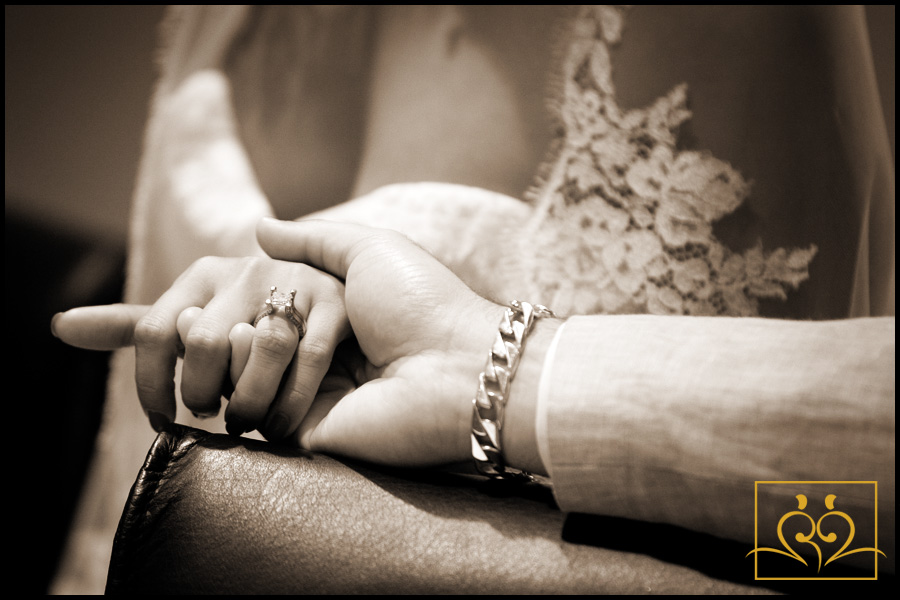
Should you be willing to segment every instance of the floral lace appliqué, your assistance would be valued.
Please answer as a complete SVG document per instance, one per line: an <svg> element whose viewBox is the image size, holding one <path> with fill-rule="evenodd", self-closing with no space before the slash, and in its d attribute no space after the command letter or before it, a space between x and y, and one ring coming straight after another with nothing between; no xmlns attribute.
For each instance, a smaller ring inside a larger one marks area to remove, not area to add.
<svg viewBox="0 0 900 600"><path fill-rule="evenodd" d="M584 8L574 23L574 39L565 58L562 96L555 110L564 131L554 159L529 197L536 209L527 231L530 244L521 250L530 255L534 281L548 303L562 313L632 313L757 316L760 298L786 299L787 293L808 278L808 266L817 248L764 251L761 244L738 254L723 246L713 235L713 223L736 210L748 196L751 187L733 167L707 153L677 150L676 139L680 125L692 116L686 106L687 87L681 84L647 108L624 111L616 103L609 50L621 38L625 9L606 5Z"/></svg>

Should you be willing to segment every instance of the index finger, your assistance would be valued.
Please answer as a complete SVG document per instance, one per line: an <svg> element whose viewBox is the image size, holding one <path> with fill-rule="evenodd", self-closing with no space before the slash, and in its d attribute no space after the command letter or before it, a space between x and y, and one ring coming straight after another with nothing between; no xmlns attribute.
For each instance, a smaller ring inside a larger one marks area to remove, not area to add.
<svg viewBox="0 0 900 600"><path fill-rule="evenodd" d="M69 345L90 350L107 351L134 345L134 330L137 323L147 312L150 307L145 305L121 304L77 307L55 315L50 325L53 335Z"/></svg>

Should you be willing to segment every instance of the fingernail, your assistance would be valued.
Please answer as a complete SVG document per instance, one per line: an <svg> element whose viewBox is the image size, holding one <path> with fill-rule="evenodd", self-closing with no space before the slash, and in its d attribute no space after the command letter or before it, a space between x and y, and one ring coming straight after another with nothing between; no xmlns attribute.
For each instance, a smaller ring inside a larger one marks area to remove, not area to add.
<svg viewBox="0 0 900 600"><path fill-rule="evenodd" d="M193 416L198 419L209 419L217 416L218 412L210 412L204 413L191 411Z"/></svg>
<svg viewBox="0 0 900 600"><path fill-rule="evenodd" d="M269 439L275 441L280 440L286 436L289 423L287 417L280 413L274 415L269 421L266 426Z"/></svg>
<svg viewBox="0 0 900 600"><path fill-rule="evenodd" d="M147 411L147 416L152 427L158 434L164 430L171 424L171 420L164 414L156 411Z"/></svg>
<svg viewBox="0 0 900 600"><path fill-rule="evenodd" d="M56 326L58 319L62 314L62 312L57 312L53 317L51 321L51 332L53 336L58 338L59 337L56 330Z"/></svg>
<svg viewBox="0 0 900 600"><path fill-rule="evenodd" d="M241 419L233 417L227 421L226 426L226 430L228 434L235 436L241 436L247 431L247 427L245 422Z"/></svg>

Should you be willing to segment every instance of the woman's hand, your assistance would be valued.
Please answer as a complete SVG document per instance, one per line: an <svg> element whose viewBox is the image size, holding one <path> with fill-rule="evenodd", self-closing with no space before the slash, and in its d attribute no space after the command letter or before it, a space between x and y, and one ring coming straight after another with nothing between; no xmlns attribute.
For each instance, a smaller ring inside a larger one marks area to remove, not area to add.
<svg viewBox="0 0 900 600"><path fill-rule="evenodd" d="M345 280L345 306L359 347L355 354L349 348L338 353L331 376L327 377L312 408L297 431L297 443L304 448L340 454L384 464L418 466L442 464L471 458L472 398L505 308L479 297L431 255L396 232L327 221L284 222L264 219L256 230L260 244L271 257L308 263Z"/></svg>
<svg viewBox="0 0 900 600"><path fill-rule="evenodd" d="M350 332L343 300L343 284L333 277L306 265L263 258L233 258L207 257L197 261L181 275L153 306L116 305L73 309L54 318L53 333L69 344L92 349L112 349L133 344L136 349L136 381L140 402L156 430L175 420L174 374L177 357L183 356L181 395L185 406L195 414L206 416L218 415L223 395L231 397L225 415L228 431L237 434L258 429L270 439L279 440L295 431L307 411L330 364L336 347ZM271 316L263 316L255 327L251 324L263 310L272 285L285 295L296 289L293 307L304 331L300 332L279 307Z"/></svg>
<svg viewBox="0 0 900 600"><path fill-rule="evenodd" d="M193 267L151 308L120 305L74 309L55 318L54 333L68 343L97 350L136 343L140 398L151 419L171 420L175 410L172 377L180 339L185 339L182 395L187 406L198 413L217 409L220 387L230 366L236 386L226 416L230 431L240 433L262 423L262 431L269 439L284 439L307 449L333 453L389 465L422 467L471 459L472 400L505 308L479 296L430 254L397 232L328 221L286 222L264 219L256 230L260 244L276 260L266 267L255 259L205 259ZM537 379L555 326L536 325L512 387L502 435L505 459L510 466L546 473L537 452L534 428ZM307 318L307 330L295 354L269 348L270 334L259 333L268 327L292 328L285 318L264 319L250 339L247 332L262 303L268 284L282 282L313 295L294 303ZM346 281L342 305L334 300L341 283L302 263L306 262ZM305 282L307 276L327 277L331 287ZM287 378L272 403L282 370L290 363ZM337 345L347 335L346 318L355 337Z"/></svg>

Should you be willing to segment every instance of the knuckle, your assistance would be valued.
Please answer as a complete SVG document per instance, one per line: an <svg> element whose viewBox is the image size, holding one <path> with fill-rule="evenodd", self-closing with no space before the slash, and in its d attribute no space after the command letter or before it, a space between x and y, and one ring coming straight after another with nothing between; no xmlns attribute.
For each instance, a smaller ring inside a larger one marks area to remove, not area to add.
<svg viewBox="0 0 900 600"><path fill-rule="evenodd" d="M298 353L297 360L299 363L308 365L312 367L319 367L330 363L333 352L331 346L322 340L317 338L305 338Z"/></svg>
<svg viewBox="0 0 900 600"><path fill-rule="evenodd" d="M172 334L161 319L152 315L147 315L139 320L134 329L134 340L136 345L147 347L155 347L165 344L172 336Z"/></svg>
<svg viewBox="0 0 900 600"><path fill-rule="evenodd" d="M248 270L255 270L262 265L266 261L262 257L250 256L244 256L236 259L238 263L243 269Z"/></svg>
<svg viewBox="0 0 900 600"><path fill-rule="evenodd" d="M236 274L234 278L235 283L242 285L250 285L257 281L260 273L265 272L267 268L271 266L265 264L266 259L262 257L249 256L239 257L231 258L233 268L232 272Z"/></svg>
<svg viewBox="0 0 900 600"><path fill-rule="evenodd" d="M294 386L304 393L314 392L320 383L322 378L327 371L331 363L334 350L325 344L316 343L311 345L302 345L296 355L294 360L297 376Z"/></svg>
<svg viewBox="0 0 900 600"><path fill-rule="evenodd" d="M273 357L281 357L285 355L293 353L297 343L296 338L289 332L279 327L269 327L262 329L258 329L254 338L254 346L265 355L269 355Z"/></svg>
<svg viewBox="0 0 900 600"><path fill-rule="evenodd" d="M193 263L191 268L201 271L206 271L210 269L218 267L226 259L222 257L206 255L198 259Z"/></svg>
<svg viewBox="0 0 900 600"><path fill-rule="evenodd" d="M319 280L316 281L317 291L321 298L321 302L332 304L336 304L340 302L332 298L343 297L343 284L338 280L332 276L321 272L317 274Z"/></svg>
<svg viewBox="0 0 900 600"><path fill-rule="evenodd" d="M347 311L342 288L343 287L335 288L334 295L331 297L321 299L322 308L327 310L333 317L333 318L342 319L346 318Z"/></svg>
<svg viewBox="0 0 900 600"><path fill-rule="evenodd" d="M238 257L231 259L235 268L235 272L239 273L238 277L245 277L257 273L260 267L260 257Z"/></svg>
<svg viewBox="0 0 900 600"><path fill-rule="evenodd" d="M183 273L179 279L187 277L190 278L209 272L216 261L216 257L210 256L205 256L195 260Z"/></svg>
<svg viewBox="0 0 900 600"><path fill-rule="evenodd" d="M203 327L194 326L189 332L184 342L186 352L202 357L210 357L222 355L231 348L226 336Z"/></svg>
<svg viewBox="0 0 900 600"><path fill-rule="evenodd" d="M194 280L198 279L207 281L214 280L221 274L222 270L233 264L234 258L208 255L197 259L179 276L178 280Z"/></svg>

